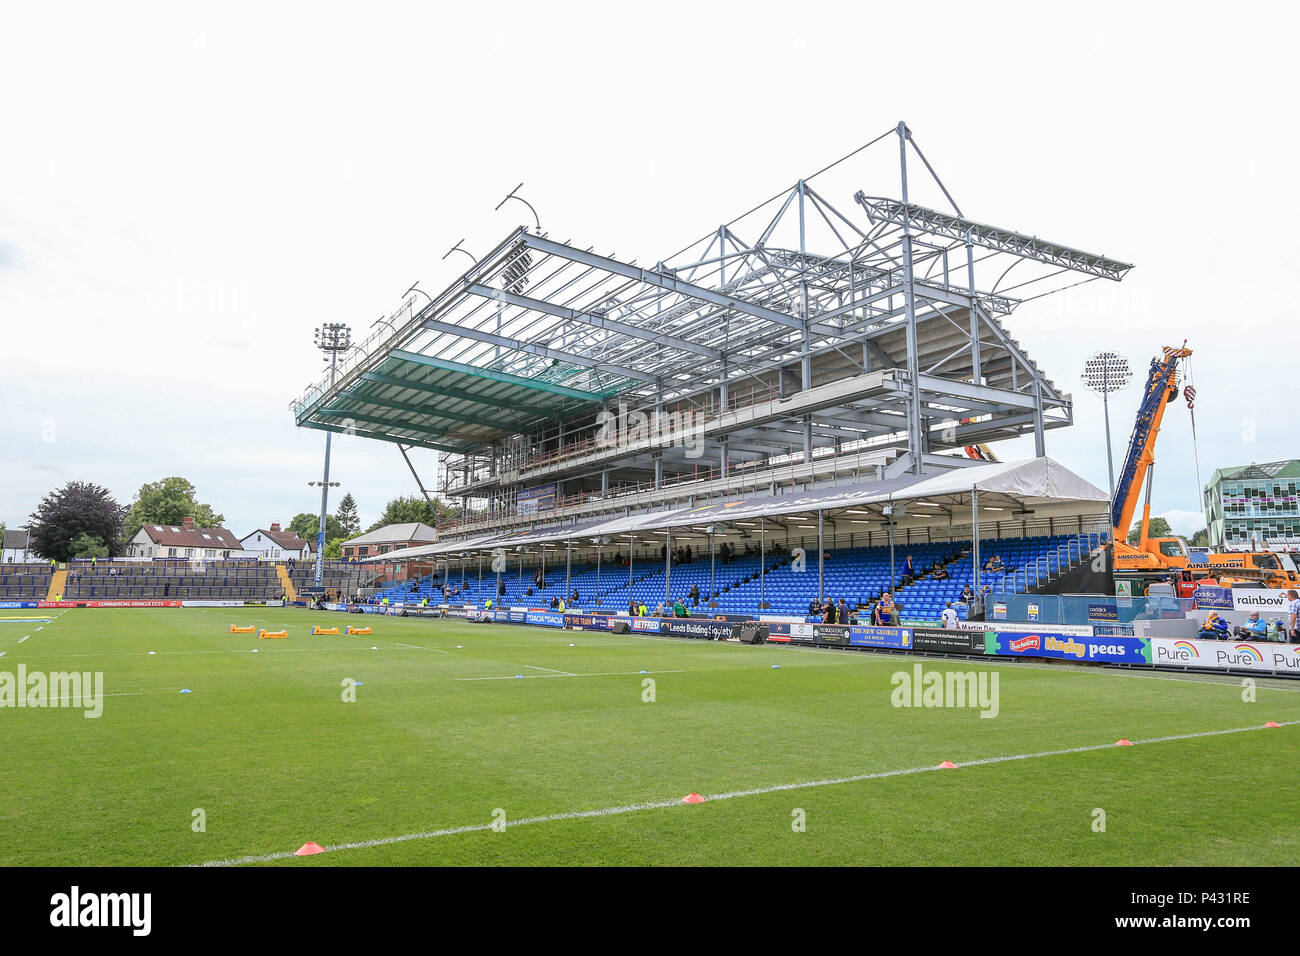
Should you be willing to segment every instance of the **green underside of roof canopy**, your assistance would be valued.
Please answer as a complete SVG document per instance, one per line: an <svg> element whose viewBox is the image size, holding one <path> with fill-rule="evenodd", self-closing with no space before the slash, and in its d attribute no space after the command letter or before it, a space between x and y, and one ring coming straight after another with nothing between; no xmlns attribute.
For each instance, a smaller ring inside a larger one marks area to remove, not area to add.
<svg viewBox="0 0 1300 956"><path fill-rule="evenodd" d="M484 368L398 349L375 368L361 373L345 390L301 410L297 423L301 426L458 453L585 409L592 409L638 383L628 378L598 392L566 385L562 380L585 371L560 365L548 367L546 377L527 377L496 369Z"/></svg>

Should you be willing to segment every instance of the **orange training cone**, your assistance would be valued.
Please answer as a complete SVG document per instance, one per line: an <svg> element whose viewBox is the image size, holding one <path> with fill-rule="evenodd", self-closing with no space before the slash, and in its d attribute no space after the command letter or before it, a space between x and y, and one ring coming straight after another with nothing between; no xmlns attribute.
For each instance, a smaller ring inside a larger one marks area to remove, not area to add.
<svg viewBox="0 0 1300 956"><path fill-rule="evenodd" d="M697 804L705 802L706 798L696 793L691 793L682 799L682 802L688 804Z"/></svg>
<svg viewBox="0 0 1300 956"><path fill-rule="evenodd" d="M1267 728L1280 728L1282 724L1272 721L1267 721L1264 726Z"/></svg>
<svg viewBox="0 0 1300 956"><path fill-rule="evenodd" d="M946 760L939 765L938 766L939 769L956 769L957 765L950 761Z"/></svg>
<svg viewBox="0 0 1300 956"><path fill-rule="evenodd" d="M1116 746L1133 746L1132 742L1127 739L1121 739L1116 742Z"/></svg>
<svg viewBox="0 0 1300 956"><path fill-rule="evenodd" d="M295 856L305 856L319 854L325 852L325 848L313 842L307 842L294 853Z"/></svg>

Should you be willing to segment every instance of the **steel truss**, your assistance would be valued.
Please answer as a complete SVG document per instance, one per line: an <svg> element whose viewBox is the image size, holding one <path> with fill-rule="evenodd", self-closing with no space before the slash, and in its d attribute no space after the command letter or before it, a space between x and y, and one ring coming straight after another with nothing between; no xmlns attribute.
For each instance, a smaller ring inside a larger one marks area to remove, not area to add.
<svg viewBox="0 0 1300 956"><path fill-rule="evenodd" d="M1026 354L1003 322L1025 302L1097 278L1120 281L1131 265L966 218L902 124L867 145L897 140L900 200L871 197L859 189L842 210L811 184L836 163L649 267L551 238L539 228L519 227L427 304L410 296L377 333L341 361L337 384L313 386L291 406L301 426L349 432L444 453L443 492L508 508L518 488L554 480L568 493L600 493L630 483L658 484L701 465L676 442L590 450L609 414L643 415L654 422L690 413L710 436L709 472L773 467L826 452L895 448L917 475L943 450L1031 433L1042 456L1045 430L1071 423L1071 401ZM908 177L915 158L950 206L951 214L910 202ZM833 402L788 415L740 413L833 387Z"/></svg>

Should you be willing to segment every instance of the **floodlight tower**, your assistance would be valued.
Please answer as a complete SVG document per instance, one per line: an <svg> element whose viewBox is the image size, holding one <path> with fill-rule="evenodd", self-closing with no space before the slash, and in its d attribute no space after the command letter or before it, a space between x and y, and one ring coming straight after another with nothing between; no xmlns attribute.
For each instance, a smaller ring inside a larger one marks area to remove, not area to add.
<svg viewBox="0 0 1300 956"><path fill-rule="evenodd" d="M1108 395L1126 387L1131 381L1132 373L1127 357L1112 351L1098 351L1089 357L1085 363L1082 379L1086 387L1102 396L1104 413L1111 510L1113 515L1115 489L1108 408Z"/></svg>
<svg viewBox="0 0 1300 956"><path fill-rule="evenodd" d="M335 385L337 356L351 348L350 327L343 323L326 323L315 330L315 346L328 355L322 360L330 363L330 388ZM329 473L332 432L326 431L326 440L323 479L318 483L321 488L321 504L313 582L315 588L323 587L323 567L329 487L339 485L329 481Z"/></svg>

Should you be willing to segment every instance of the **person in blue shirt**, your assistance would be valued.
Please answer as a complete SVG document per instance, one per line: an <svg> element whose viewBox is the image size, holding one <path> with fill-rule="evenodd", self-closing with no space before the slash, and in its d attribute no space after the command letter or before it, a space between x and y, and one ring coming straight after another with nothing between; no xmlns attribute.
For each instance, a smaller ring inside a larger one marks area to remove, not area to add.
<svg viewBox="0 0 1300 956"><path fill-rule="evenodd" d="M1234 632L1235 636L1245 638L1263 638L1267 632L1267 626L1265 622L1260 616L1258 611L1252 611L1244 625L1237 627Z"/></svg>

